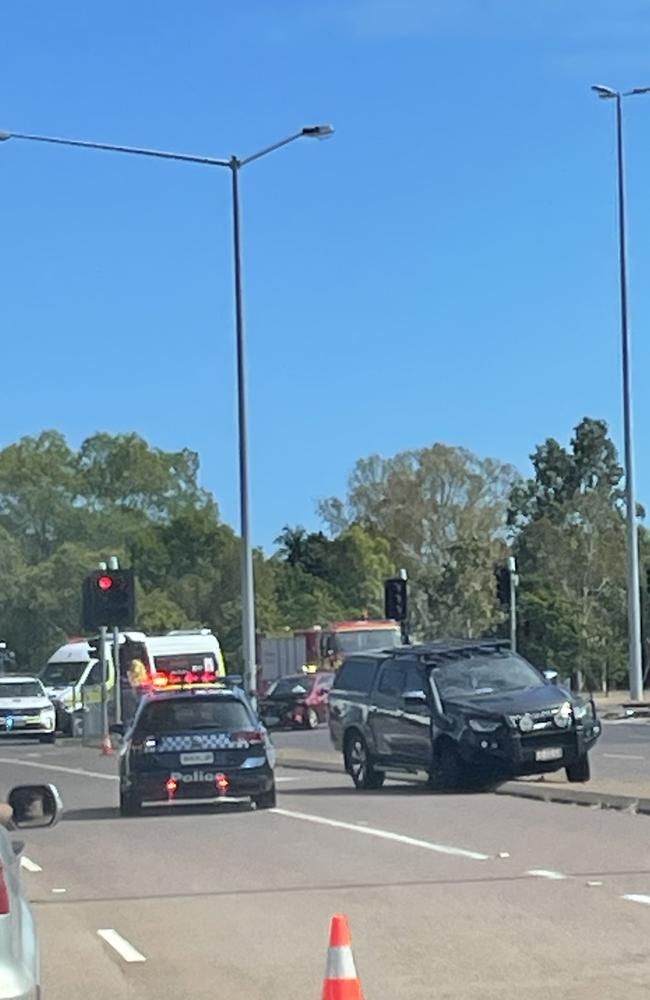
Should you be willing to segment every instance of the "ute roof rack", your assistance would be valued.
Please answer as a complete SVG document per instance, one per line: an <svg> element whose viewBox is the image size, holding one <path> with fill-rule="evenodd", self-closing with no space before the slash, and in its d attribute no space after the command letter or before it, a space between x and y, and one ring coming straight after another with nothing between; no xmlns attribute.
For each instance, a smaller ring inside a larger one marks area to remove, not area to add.
<svg viewBox="0 0 650 1000"><path fill-rule="evenodd" d="M433 665L451 661L470 655L495 653L511 649L510 639L450 639L432 641L410 646L404 646L392 651L396 656L416 656Z"/></svg>

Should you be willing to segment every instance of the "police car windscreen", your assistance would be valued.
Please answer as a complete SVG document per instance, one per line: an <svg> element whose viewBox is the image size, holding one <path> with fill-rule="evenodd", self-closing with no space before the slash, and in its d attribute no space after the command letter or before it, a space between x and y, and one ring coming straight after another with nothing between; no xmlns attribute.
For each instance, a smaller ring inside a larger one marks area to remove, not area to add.
<svg viewBox="0 0 650 1000"><path fill-rule="evenodd" d="M245 706L238 700L221 697L202 697L167 699L151 702L144 709L137 730L155 734L181 732L185 733L200 730L243 731L251 728L252 721Z"/></svg>
<svg viewBox="0 0 650 1000"><path fill-rule="evenodd" d="M198 652L196 653L180 653L154 656L155 668L158 673L167 674L177 672L211 672L216 673L217 668L216 659L212 652Z"/></svg>

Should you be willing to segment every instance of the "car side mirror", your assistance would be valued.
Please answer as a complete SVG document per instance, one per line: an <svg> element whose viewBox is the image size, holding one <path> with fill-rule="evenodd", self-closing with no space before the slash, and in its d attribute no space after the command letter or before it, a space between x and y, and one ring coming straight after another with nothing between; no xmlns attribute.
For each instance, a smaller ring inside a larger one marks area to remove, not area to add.
<svg viewBox="0 0 650 1000"><path fill-rule="evenodd" d="M559 675L557 671L550 669L543 671L543 675L549 684L554 684L557 682Z"/></svg>
<svg viewBox="0 0 650 1000"><path fill-rule="evenodd" d="M125 727L123 723L114 723L109 726L109 733L115 735L124 736L125 731Z"/></svg>
<svg viewBox="0 0 650 1000"><path fill-rule="evenodd" d="M14 787L9 794L7 801L13 812L12 821L17 828L27 828L48 827L54 825L60 818L63 811L63 805L56 785L48 784L46 785L23 785Z"/></svg>
<svg viewBox="0 0 650 1000"><path fill-rule="evenodd" d="M426 696L424 690L413 690L406 692L403 696L403 701L406 707L415 708L426 706L427 702Z"/></svg>

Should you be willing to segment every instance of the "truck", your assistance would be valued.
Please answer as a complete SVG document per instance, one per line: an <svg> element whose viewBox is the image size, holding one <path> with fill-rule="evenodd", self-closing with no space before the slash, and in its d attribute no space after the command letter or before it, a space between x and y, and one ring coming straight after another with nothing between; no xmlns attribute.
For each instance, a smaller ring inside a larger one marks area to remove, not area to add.
<svg viewBox="0 0 650 1000"><path fill-rule="evenodd" d="M371 649L396 647L402 643L401 627L396 621L389 619L360 619L334 622L324 626L316 625L308 629L288 630L280 636L269 636L260 632L257 638L258 685L262 694L270 683L286 675L302 671L312 673L318 670L335 670L340 666L346 655Z"/></svg>

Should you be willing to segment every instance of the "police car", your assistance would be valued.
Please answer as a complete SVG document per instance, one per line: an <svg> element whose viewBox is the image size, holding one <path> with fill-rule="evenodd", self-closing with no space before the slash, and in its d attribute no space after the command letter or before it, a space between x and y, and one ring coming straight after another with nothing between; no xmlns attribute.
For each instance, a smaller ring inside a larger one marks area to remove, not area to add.
<svg viewBox="0 0 650 1000"><path fill-rule="evenodd" d="M175 684L143 698L127 731L117 723L110 730L124 735L120 756L120 813L126 816L138 815L144 803L168 805L233 798L249 798L259 810L273 808L276 803L275 775L275 752L266 729L256 716L247 697L241 688L225 681L220 684Z"/></svg>

